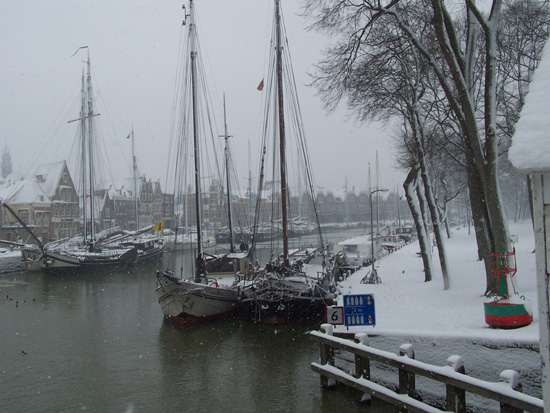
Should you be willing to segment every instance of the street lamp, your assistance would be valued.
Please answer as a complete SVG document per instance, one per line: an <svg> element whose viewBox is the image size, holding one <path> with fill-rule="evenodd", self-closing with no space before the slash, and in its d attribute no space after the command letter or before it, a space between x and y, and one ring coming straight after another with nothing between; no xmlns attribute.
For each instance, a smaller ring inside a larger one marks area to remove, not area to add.
<svg viewBox="0 0 550 413"><path fill-rule="evenodd" d="M386 192L389 190L387 189L376 189L370 192L370 216L371 238L371 271L375 272L374 271L374 249L373 218L373 206L372 197L374 193L381 192Z"/></svg>

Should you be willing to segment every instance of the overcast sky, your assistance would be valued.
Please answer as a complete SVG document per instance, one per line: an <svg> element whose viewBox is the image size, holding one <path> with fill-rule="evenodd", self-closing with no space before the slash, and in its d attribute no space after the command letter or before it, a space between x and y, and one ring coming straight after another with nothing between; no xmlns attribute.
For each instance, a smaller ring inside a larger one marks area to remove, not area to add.
<svg viewBox="0 0 550 413"><path fill-rule="evenodd" d="M113 159L115 175L130 177L131 145L125 138L133 127L136 139L136 150L141 173L154 180L165 180L176 71L183 17L182 0L65 0L0 1L0 36L2 92L0 96L0 145L9 147L15 169L26 171L33 165L67 158L75 135L76 124L67 122L78 117L81 77L85 53L73 54L81 46L89 46L95 90L97 112L101 113L101 128ZM248 141L254 166L258 157L257 143L260 135L262 93L255 89L265 75L273 12L273 0L195 0L195 10L201 47L219 124L222 128L222 94L226 94L229 133L233 136L234 159L244 167L239 172L244 186L248 168ZM320 34L306 31L307 21L297 14L301 11L298 0L282 0L282 6L316 184L327 189L337 190L343 188L346 177L350 188L367 189L368 162L375 174L375 152L379 153L380 186L394 189L403 182L404 173L393 170L390 129L385 130L378 125L358 125L342 107L336 114L327 114L313 88L307 86L321 51L330 40Z"/></svg>

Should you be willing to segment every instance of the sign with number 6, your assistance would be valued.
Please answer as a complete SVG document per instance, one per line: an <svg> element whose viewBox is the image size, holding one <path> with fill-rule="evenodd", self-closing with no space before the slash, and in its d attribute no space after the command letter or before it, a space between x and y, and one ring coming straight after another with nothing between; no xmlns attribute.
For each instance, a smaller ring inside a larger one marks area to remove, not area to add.
<svg viewBox="0 0 550 413"><path fill-rule="evenodd" d="M344 308L341 306L328 306L325 310L326 322L330 324L337 325L343 325L344 323Z"/></svg>

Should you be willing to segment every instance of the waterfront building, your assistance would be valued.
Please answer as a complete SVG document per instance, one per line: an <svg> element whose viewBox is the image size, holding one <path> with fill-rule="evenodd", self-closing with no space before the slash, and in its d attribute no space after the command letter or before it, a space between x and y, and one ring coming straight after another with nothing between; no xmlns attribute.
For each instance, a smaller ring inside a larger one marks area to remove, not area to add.
<svg viewBox="0 0 550 413"><path fill-rule="evenodd" d="M20 179L4 179L0 196L34 232L43 242L68 237L77 233L80 227L79 198L65 161L38 165L33 173ZM25 241L28 237L27 233L9 212L2 208L0 217L0 238L10 241L20 240Z"/></svg>

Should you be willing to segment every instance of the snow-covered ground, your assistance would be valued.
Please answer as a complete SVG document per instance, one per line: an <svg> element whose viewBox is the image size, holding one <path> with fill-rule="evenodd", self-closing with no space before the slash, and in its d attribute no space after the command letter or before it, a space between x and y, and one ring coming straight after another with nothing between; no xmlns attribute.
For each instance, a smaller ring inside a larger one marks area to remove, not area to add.
<svg viewBox="0 0 550 413"><path fill-rule="evenodd" d="M382 335L458 337L487 339L491 341L535 344L539 341L536 280L536 267L534 249L535 242L531 221L526 221L518 224L510 223L510 234L518 237L515 245L518 271L515 277L519 294L531 301L534 318L532 325L516 329L494 329L485 324L483 303L488 299L483 296L485 289L485 275L483 263L477 260L477 248L473 229L469 235L467 228L458 227L453 229L451 239L445 239L450 271L451 288L445 292L436 249L433 254L434 274L432 282L425 283L422 260L417 254L419 247L417 241L377 261L378 274L382 280L382 284L372 285L360 284L361 280L369 268L363 268L340 283L338 305L343 305L343 295L352 294L375 294L376 327L349 327L350 332L364 331L370 334ZM335 331L347 330L346 326L338 326Z"/></svg>

